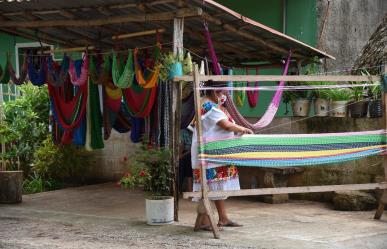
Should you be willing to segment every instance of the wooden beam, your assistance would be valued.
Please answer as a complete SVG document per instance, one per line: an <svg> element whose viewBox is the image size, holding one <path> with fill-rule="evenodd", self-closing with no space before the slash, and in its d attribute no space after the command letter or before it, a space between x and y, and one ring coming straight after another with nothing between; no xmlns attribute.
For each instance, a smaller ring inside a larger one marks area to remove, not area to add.
<svg viewBox="0 0 387 249"><path fill-rule="evenodd" d="M0 30L6 33L18 36L32 40L36 41L39 38L40 40L45 42L47 43L56 44L54 43L65 45L70 45L71 43L72 42L62 40L60 39L53 38L52 36L46 35L42 35L42 33L40 33L38 34L38 38L35 35L32 35L18 30L7 28L0 28Z"/></svg>
<svg viewBox="0 0 387 249"><path fill-rule="evenodd" d="M151 35L159 33L161 33L165 32L165 29L164 28L160 29L156 29L144 31L137 32L124 34L111 36L113 40L126 39L134 37L142 36Z"/></svg>
<svg viewBox="0 0 387 249"><path fill-rule="evenodd" d="M216 24L223 27L224 29L237 34L247 39L258 43L263 46L271 49L285 56L289 53L289 51L272 43L268 43L263 39L250 33L243 31L240 30L232 25L223 23L221 20L214 17L206 13L202 13L202 17L208 21ZM305 56L296 53L292 53L292 57L298 57L305 58Z"/></svg>
<svg viewBox="0 0 387 249"><path fill-rule="evenodd" d="M45 54L55 53L72 52L79 52L88 50L92 50L96 48L94 46L90 46L88 47L80 47L64 48L56 49L44 51Z"/></svg>
<svg viewBox="0 0 387 249"><path fill-rule="evenodd" d="M160 13L156 13L140 15L131 15L121 16L109 18L93 19L63 20L43 20L26 22L16 21L4 21L0 22L0 27L25 28L53 27L75 27L96 26L132 22L143 22L162 21L166 21L171 20L175 18L179 18L196 17L202 15L202 8L185 8L174 11Z"/></svg>
<svg viewBox="0 0 387 249"><path fill-rule="evenodd" d="M371 76L363 75L355 75L341 76L319 75L315 76L305 75L288 75L284 76L276 75L208 75L200 75L200 81L206 81L210 80L217 81L224 81L222 82L233 81L251 82L260 81L293 81L302 82L311 81L316 82L320 81L343 82L349 82L347 81L356 82L377 81L381 81L381 76L377 75L369 75ZM193 81L193 76L183 76L181 77L175 77L173 81Z"/></svg>
<svg viewBox="0 0 387 249"><path fill-rule="evenodd" d="M330 192L335 191L343 191L362 190L383 189L387 189L387 182L383 182L379 183L354 184L340 185L333 185L313 186L291 187L268 188L252 189L248 189L229 191L218 191L214 192L212 191L208 192L208 197L210 198L228 196L255 196L262 195L281 194L304 193ZM188 198L193 197L200 198L203 194L200 192L183 192L183 198Z"/></svg>

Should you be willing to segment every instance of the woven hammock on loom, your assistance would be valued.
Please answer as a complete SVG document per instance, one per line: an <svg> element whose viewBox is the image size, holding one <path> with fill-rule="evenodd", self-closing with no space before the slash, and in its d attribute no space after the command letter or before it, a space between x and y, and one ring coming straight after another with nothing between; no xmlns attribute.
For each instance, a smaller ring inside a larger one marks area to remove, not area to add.
<svg viewBox="0 0 387 249"><path fill-rule="evenodd" d="M238 124L253 130L257 131L265 127L270 124L278 110L284 87L285 83L284 81L280 81L278 88L274 95L270 104L263 116L254 124L251 123L244 118L239 112L232 100L232 98L228 92L226 93L227 99L225 106L227 110L232 117ZM221 70L215 51L209 30L206 22L204 22L205 34L207 40L209 53L210 57L212 61L213 68L216 75L221 75ZM284 67L283 75L287 75L288 70L291 56L291 52L290 51Z"/></svg>
<svg viewBox="0 0 387 249"><path fill-rule="evenodd" d="M299 166L306 166L322 164L335 163L359 159L364 157L381 154L386 150L386 134L385 130L377 130L375 131L336 133L306 134L289 134L267 135L247 135L239 137L214 140L205 142L203 146L203 153L198 156L205 162L226 165L248 166L257 167L276 167Z"/></svg>

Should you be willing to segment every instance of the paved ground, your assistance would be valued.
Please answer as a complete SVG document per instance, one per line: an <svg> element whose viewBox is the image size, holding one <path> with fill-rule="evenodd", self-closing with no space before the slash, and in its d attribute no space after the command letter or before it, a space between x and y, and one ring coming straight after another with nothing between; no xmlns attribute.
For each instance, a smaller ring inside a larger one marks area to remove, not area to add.
<svg viewBox="0 0 387 249"><path fill-rule="evenodd" d="M299 201L283 204L271 205L258 202L253 199L232 199L227 202L230 215L233 219L245 225L241 228L228 228L221 232L222 239L218 240L213 239L211 233L205 232L193 232L194 212L195 208L194 204L188 201L181 201L180 222L167 226L158 227L145 225L144 218L144 202L142 193L122 190L111 184L103 184L77 188L73 188L25 196L21 205L0 205L0 248L34 248L42 249L83 248L87 249L108 248L266 248L286 248L295 249L310 248L317 249L358 248L363 249L368 248L387 249L387 213L380 222L372 220L373 212L341 212L332 210L324 204L312 202Z"/></svg>

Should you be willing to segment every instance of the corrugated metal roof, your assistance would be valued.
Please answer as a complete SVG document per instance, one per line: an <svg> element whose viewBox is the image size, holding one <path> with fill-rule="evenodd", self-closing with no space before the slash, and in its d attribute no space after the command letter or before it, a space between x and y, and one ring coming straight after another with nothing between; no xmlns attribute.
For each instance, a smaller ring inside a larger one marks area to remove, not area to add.
<svg viewBox="0 0 387 249"><path fill-rule="evenodd" d="M111 20L117 17L126 17L175 11L182 9L203 9L203 14L195 17L185 18L184 46L202 55L207 46L206 40L204 36L203 19L207 20L219 59L224 64L233 65L249 61L269 61L275 64L287 56L287 52L292 49L295 57L300 60L306 60L314 56L330 58L334 57L284 34L241 15L211 0L193 0L189 1L179 0L132 1L118 0L68 0L64 1L46 0L32 0L28 2L0 2L0 16L3 20L0 24L0 30L10 33L19 34L28 33L31 37L38 29L38 36L47 42L56 43L62 39L64 46L96 45L104 49L119 45L125 47L147 46L155 43L155 37L139 37L127 40L114 41L110 38L115 35L159 28L167 29L163 36L163 42L172 41L173 24L172 20L158 21L133 22L103 25L99 26L22 28L6 27L7 21L16 21L26 23L33 23L45 20L78 20L103 19Z"/></svg>

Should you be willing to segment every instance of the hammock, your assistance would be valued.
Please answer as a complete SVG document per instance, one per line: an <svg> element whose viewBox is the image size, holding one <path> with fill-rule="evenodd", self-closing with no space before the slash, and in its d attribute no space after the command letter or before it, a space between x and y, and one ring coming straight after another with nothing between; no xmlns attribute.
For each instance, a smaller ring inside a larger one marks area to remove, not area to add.
<svg viewBox="0 0 387 249"><path fill-rule="evenodd" d="M112 74L113 83L118 87L121 88L128 88L132 85L134 76L133 65L133 59L132 50L128 50L128 57L126 63L126 64L123 68L121 65L121 69L118 69L117 61L117 57L115 52L113 52Z"/></svg>
<svg viewBox="0 0 387 249"><path fill-rule="evenodd" d="M192 91L191 93L186 99L182 100L181 111L181 122L180 129L184 129L187 128L193 119L195 115L195 107L194 109L195 104L194 99L194 95Z"/></svg>
<svg viewBox="0 0 387 249"><path fill-rule="evenodd" d="M63 57L62 64L60 65L52 60L52 56L49 56L47 60L47 76L46 76L48 84L50 84L54 86L63 86L65 81L66 83L68 76L69 58L65 53Z"/></svg>
<svg viewBox="0 0 387 249"><path fill-rule="evenodd" d="M124 107L122 105L121 108L119 112L118 113L117 118L113 126L113 127L117 132L121 133L125 133L130 131L131 129L131 117L128 112L126 112Z"/></svg>
<svg viewBox="0 0 387 249"><path fill-rule="evenodd" d="M123 94L124 106L130 115L134 117L139 117L144 118L148 116L154 104L157 93L157 86L149 89L145 89L139 86L135 80L131 88L122 89Z"/></svg>
<svg viewBox="0 0 387 249"><path fill-rule="evenodd" d="M34 64L34 60L33 56L30 55L28 58L28 77L32 84L38 86L45 84L46 78L46 58L44 57L40 57L39 60L40 61L39 65L39 69L37 71Z"/></svg>
<svg viewBox="0 0 387 249"><path fill-rule="evenodd" d="M104 148L104 143L102 137L102 123L103 121L101 113L100 104L100 98L99 94L98 85L94 84L89 77L88 87L88 91L87 112L86 111L87 119L87 125L86 148L89 150L100 149Z"/></svg>
<svg viewBox="0 0 387 249"><path fill-rule="evenodd" d="M79 126L81 122L85 115L87 98L87 84L80 86L77 92L73 98L69 101L65 101L63 94L61 94L60 88L52 86L49 83L48 88L53 108L54 116L59 124L64 130L64 133L62 137L62 143L66 144L70 143L73 135L73 129Z"/></svg>
<svg viewBox="0 0 387 249"><path fill-rule="evenodd" d="M27 75L28 66L27 57L28 56L24 55L23 64L20 71L19 76L18 78L12 65L12 63L8 63L8 69L11 80L14 84L19 85L23 84L25 82ZM9 58L8 59L9 61Z"/></svg>
<svg viewBox="0 0 387 249"><path fill-rule="evenodd" d="M257 135L247 135L240 137L208 141L203 144L204 153L198 156L206 162L210 163L242 166L265 167L307 166L320 164L337 163L352 160L356 160L368 156L376 155L380 154L386 150L386 134L385 130L379 130L375 131L338 133L306 134Z"/></svg>
<svg viewBox="0 0 387 249"><path fill-rule="evenodd" d="M249 123L239 112L237 108L233 102L231 97L229 93L226 93L227 97L227 102L226 100L225 106L227 110L231 116L238 124L256 131L270 124L274 117L279 107L280 102L285 82L281 81L279 84L271 103L265 113L257 123L253 124ZM221 75L221 71L213 45L210 33L209 32L208 25L204 21L205 35L207 39L210 56L215 74L217 75ZM288 70L291 56L291 51L290 51L286 62L284 70L283 75L287 75Z"/></svg>
<svg viewBox="0 0 387 249"><path fill-rule="evenodd" d="M138 52L137 47L134 51L134 61L136 78L139 85L144 88L153 88L157 85L159 74L160 69L161 67L158 63L160 51L160 45L159 43L156 47L155 53L155 57L153 70L150 75L151 76L145 77L138 62L138 56L137 58Z"/></svg>
<svg viewBox="0 0 387 249"><path fill-rule="evenodd" d="M247 96L249 105L251 108L255 108L257 104L258 100L258 96L259 94L258 90L250 90L252 91L247 91ZM253 85L253 87L257 87L259 86L258 82L254 82ZM256 75L258 75L258 68L256 68ZM251 87L250 82L249 83L248 81L247 86ZM248 70L246 67L246 75L248 75Z"/></svg>
<svg viewBox="0 0 387 249"><path fill-rule="evenodd" d="M3 69L0 64L0 83L3 84L8 84L10 80L10 77L8 67L9 62L10 64L9 59L9 58L7 55L7 59L4 69Z"/></svg>
<svg viewBox="0 0 387 249"><path fill-rule="evenodd" d="M70 76L71 82L73 85L78 86L85 85L87 81L88 77L89 63L89 59L87 54L85 54L83 59L81 71L79 77L77 74L76 69L74 63L74 61L70 59L69 68L68 72Z"/></svg>

